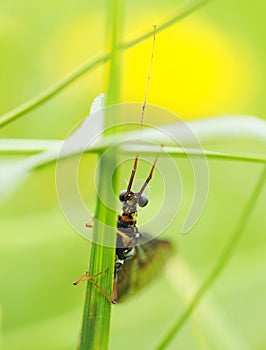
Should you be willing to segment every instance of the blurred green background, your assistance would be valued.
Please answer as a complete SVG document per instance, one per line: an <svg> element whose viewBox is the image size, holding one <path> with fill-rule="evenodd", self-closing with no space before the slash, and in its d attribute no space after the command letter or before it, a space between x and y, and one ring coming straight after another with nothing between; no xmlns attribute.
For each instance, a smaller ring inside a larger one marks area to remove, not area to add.
<svg viewBox="0 0 266 350"><path fill-rule="evenodd" d="M85 290L85 285L75 289L71 284L87 266L90 244L73 231L64 218L57 201L53 165L32 173L11 197L1 201L1 243L0 250L1 284L0 296L3 342L3 348L8 350L19 349L62 350L77 348ZM266 3L261 0L248 1L212 1L212 2L158 35L150 89L148 98L149 102L171 110L185 120L222 115L253 115L266 119L265 97L266 61L265 21ZM262 166L253 164L218 161L209 162L210 190L206 207L199 222L187 236L179 233L188 208L191 189L189 165L184 160L177 163L183 178L184 196L180 214L164 235L175 245L185 267L175 272L173 263L162 277L126 303L113 307L110 349L147 349L156 344L160 335L185 307L184 297L202 280L213 264L221 248L230 236L258 178ZM0 4L1 84L0 114L5 113L51 85L86 60L104 50L106 46L106 3L102 1L24 1L13 0ZM265 276L265 188L248 223L243 237L226 269L203 302L205 308L187 322L169 349L265 349L266 339L264 322L266 285ZM107 66L103 65L91 71L48 102L11 124L0 130L1 137L22 138L64 139L76 124L85 117L94 98L106 89L108 74ZM147 40L123 53L121 92L123 102L143 101L150 54L151 41ZM175 12L178 1L125 1L124 27L123 40L131 39L150 29L153 23L161 23ZM95 198L94 182L91 175L96 163L96 157L86 156L82 181L89 207L93 209ZM244 140L236 144L214 144L217 150L265 153L265 144ZM155 178L150 193L150 205L144 210L151 211L161 202L159 194L154 190L159 182ZM20 158L14 155L1 155L1 169ZM129 161L122 170L122 190L128 176L131 165Z"/></svg>

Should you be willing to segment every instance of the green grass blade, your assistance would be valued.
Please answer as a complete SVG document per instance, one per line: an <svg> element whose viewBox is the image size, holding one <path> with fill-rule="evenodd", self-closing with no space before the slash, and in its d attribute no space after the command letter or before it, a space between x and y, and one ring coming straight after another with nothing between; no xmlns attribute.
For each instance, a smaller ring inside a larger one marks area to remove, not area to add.
<svg viewBox="0 0 266 350"><path fill-rule="evenodd" d="M161 158L167 155L170 155L176 158L189 158L200 159L204 158L212 160L217 160L236 161L252 163L259 163L263 164L266 163L266 156L258 154L247 154L234 152L230 153L217 152L209 150L203 149L190 148L170 147L165 147L163 146L159 148L152 146L129 144L130 145L125 145L120 149L121 153L126 154L131 154L135 152L142 155L154 155L158 154Z"/></svg>
<svg viewBox="0 0 266 350"><path fill-rule="evenodd" d="M41 105L56 95L65 88L77 79L84 75L88 71L102 63L105 63L110 57L110 55L100 55L90 60L74 70L61 80L56 83L34 97L10 111L0 117L0 128L5 126L27 113Z"/></svg>
<svg viewBox="0 0 266 350"><path fill-rule="evenodd" d="M101 286L111 297L112 293L116 238L116 213L113 209L115 206L112 190L117 194L117 171L114 175L114 171L117 162L116 155L112 154L99 154L99 179L97 191L98 195L96 206L95 221L95 226L93 232L94 241L96 241L100 244L92 243L89 268L89 275L91 276L107 269L107 273L101 276ZM83 321L80 344L80 350L107 349L109 341L111 310L111 304L103 294L88 280L84 309ZM123 0L112 0L107 7L109 18L109 23L107 32L110 33L111 59L111 64L109 76L109 83L107 99L107 105L111 105L119 102L120 88L120 54L117 49L118 43L122 32L123 4ZM118 116L111 115L107 108L105 116L105 128L109 127L114 121L116 124Z"/></svg>
<svg viewBox="0 0 266 350"><path fill-rule="evenodd" d="M158 155L162 157L169 155L175 158L181 158L190 159L194 158L199 159L206 158L207 160L230 161L249 163L264 164L266 163L266 159L265 155L259 155L235 153L228 154L228 153L215 152L207 150L189 149L184 149L176 147L163 147L159 148L142 145L133 145L123 146L123 148L117 150L117 153L133 155L132 154L137 152L140 155ZM58 141L59 143L49 151L40 154L36 154L24 160L18 160L15 165L9 164L3 166L4 170L1 171L0 182L0 194L5 193L4 199L15 190L32 170L40 169L48 165L56 162L61 146L61 142ZM25 139L25 144L22 150L16 149L17 142L12 143L0 146L0 154L8 154L12 153L17 155L22 154L35 153L40 151L42 144L37 145L32 148L33 143L29 141L28 145ZM100 153L106 148L100 147L92 147L86 153ZM68 157L72 156L68 153ZM28 140L32 141L36 140Z"/></svg>
<svg viewBox="0 0 266 350"><path fill-rule="evenodd" d="M158 350L166 349L171 341L179 331L195 309L204 295L210 288L215 281L219 276L228 261L232 255L233 252L244 231L244 229L252 212L252 210L255 206L260 193L263 188L265 184L266 174L266 167L264 167L263 171L251 196L247 204L242 213L235 229L231 237L228 242L224 248L215 265L213 269L208 276L196 293L190 303L186 309L166 333L155 349Z"/></svg>
<svg viewBox="0 0 266 350"><path fill-rule="evenodd" d="M136 154L136 152L142 155L149 154L158 154L162 157L168 154L176 158L205 158L209 160L232 161L265 164L266 159L265 154L251 154L239 151L227 153L214 151L205 149L193 148L193 142L185 137L180 129L180 123L171 124L171 132L175 137L179 141L181 136L183 148L171 146L176 143L166 132L162 132L158 129L144 129L141 133L137 132L126 132L115 135L105 135L94 142L90 143L90 147L85 151L88 153L96 153L100 154L112 146L121 143L117 150L117 154ZM62 156L60 149L65 141L47 140L3 139L0 142L0 154L6 155L10 154L15 155L38 153L26 158L22 160L18 159L15 164L1 163L2 167L0 175L0 193L5 200L21 183L32 170L42 168L57 161L58 157L63 158L68 158L74 155L79 154L85 150L78 147L72 147ZM264 152L265 146L266 125L264 121L258 118L250 117L217 117L219 118L203 119L186 123L195 135L194 140L198 140L206 145L215 141L219 140L222 144L229 141L235 143L245 139L252 141L259 142L260 149ZM96 130L98 134L104 130L103 117L97 108L98 113L95 113L85 120L87 126L86 133L87 140L93 140ZM100 111L103 105L99 96L95 101L92 107L92 113L99 103ZM148 139L153 144L163 145L163 147L150 146L145 143ZM75 136L79 138L79 128L71 137ZM113 120L113 115L108 116L108 120ZM46 152L39 153L42 150L48 148ZM136 139L140 140L138 144L134 143ZM161 126L162 131L165 126Z"/></svg>
<svg viewBox="0 0 266 350"><path fill-rule="evenodd" d="M103 204L109 200L108 196L110 192L108 185L110 182L110 173L113 169L112 159L106 157L102 157L99 165L101 174L98 184L99 197L96 204L96 211L95 216L97 219L94 224L94 229L93 236L100 244L93 243L91 249L89 269L89 276L104 271L108 268L108 272L94 280L110 295L112 295L113 265L114 267L114 248L110 248L104 245L108 239L108 245L115 244L115 237L114 230L107 229L105 225L114 226L116 217L115 212L111 211L109 206ZM80 342L80 350L108 349L111 310L111 303L106 298L92 283L88 282L84 306L83 321Z"/></svg>
<svg viewBox="0 0 266 350"><path fill-rule="evenodd" d="M240 332L237 324L234 323L224 309L220 306L218 301L213 296L210 292L204 297L204 303L200 304L191 316L190 324L195 333L195 338L199 340L198 347L200 349L208 349L212 343L212 348L217 349L234 349L249 350L245 340L245 335ZM199 285L199 281L197 276L195 276L191 268L184 258L179 254L172 258L167 265L166 273L169 282L184 306L188 304L197 290ZM201 346L200 340L208 338L208 346ZM196 336L200 333L200 337Z"/></svg>
<svg viewBox="0 0 266 350"><path fill-rule="evenodd" d="M23 115L39 106L56 95L62 90L79 78L92 69L108 61L111 56L111 52L106 54L101 54L86 62L62 79L44 91L8 112L0 117L0 128L23 116ZM185 1L179 5L175 15L158 26L157 33L161 32L178 21L182 19L209 1L210 0L196 0L194 1ZM119 48L123 50L127 49L153 36L153 30L145 33L137 38L127 42L119 44Z"/></svg>
<svg viewBox="0 0 266 350"><path fill-rule="evenodd" d="M26 154L24 155L48 151L55 148L59 149L62 145L63 141L59 140L31 139L12 139L14 138L7 139L3 138L1 139L0 140L0 154L14 154L19 155Z"/></svg>
<svg viewBox="0 0 266 350"><path fill-rule="evenodd" d="M209 0L195 0L193 1L184 1L179 4L175 14L170 18L161 24L159 22L156 31L157 35L158 34L176 23L192 13L207 3L211 1ZM126 43L121 44L121 48L123 49L127 49L132 47L145 40L153 36L153 31L148 31L150 32L145 33L139 37L130 41Z"/></svg>

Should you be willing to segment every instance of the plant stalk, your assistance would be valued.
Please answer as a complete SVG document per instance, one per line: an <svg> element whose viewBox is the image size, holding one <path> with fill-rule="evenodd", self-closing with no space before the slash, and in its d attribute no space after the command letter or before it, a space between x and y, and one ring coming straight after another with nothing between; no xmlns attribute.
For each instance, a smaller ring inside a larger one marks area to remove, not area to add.
<svg viewBox="0 0 266 350"><path fill-rule="evenodd" d="M114 210L116 202L112 192L117 193L117 174L116 170L117 161L115 152L105 152L99 154L99 181L97 187L97 200L95 218L95 224L93 234L93 241L91 251L89 269L89 275L92 276L107 269L108 271L94 279L104 290L107 294L112 295L115 253L116 241L116 210ZM84 310L83 321L80 344L80 350L108 349L109 338L111 311L111 302L88 280ZM105 129L117 123L119 116L112 116L108 109L108 106L119 102L120 90L120 54L117 50L122 31L123 5L122 0L113 0L108 3L107 9L108 11L108 24L107 28L108 38L108 43L111 48L111 64L109 74L109 81L107 98L107 108L105 111Z"/></svg>
<svg viewBox="0 0 266 350"><path fill-rule="evenodd" d="M104 54L100 54L92 59L89 60L59 81L34 97L4 114L0 118L0 128L5 126L27 113L41 105L53 97L77 79L81 77L90 70L97 66L106 62L110 59L111 55L109 52ZM188 1L180 4L175 14L168 20L159 25L157 30L157 34L160 32L173 25L178 21L184 18L211 0L196 0L194 1ZM153 31L145 33L137 38L127 42L119 43L119 49L125 50L153 36Z"/></svg>
<svg viewBox="0 0 266 350"><path fill-rule="evenodd" d="M265 165L256 186L239 219L235 229L229 240L223 250L216 263L214 267L205 280L202 285L198 290L193 298L190 303L185 310L169 329L159 343L155 348L157 350L161 350L166 349L171 341L174 337L180 330L189 317L198 305L202 298L219 276L231 257L234 250L236 246L243 234L246 225L254 207L259 197L259 195L265 184L266 174L266 168Z"/></svg>

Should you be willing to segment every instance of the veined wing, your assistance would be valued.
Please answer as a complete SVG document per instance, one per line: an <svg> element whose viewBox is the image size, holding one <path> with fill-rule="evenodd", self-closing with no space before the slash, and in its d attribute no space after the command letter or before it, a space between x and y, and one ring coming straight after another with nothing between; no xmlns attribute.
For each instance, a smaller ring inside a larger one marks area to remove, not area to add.
<svg viewBox="0 0 266 350"><path fill-rule="evenodd" d="M117 286L118 290L118 302L121 302L129 296L134 294L146 285L158 275L172 252L172 247L171 243L165 240L153 239L148 234L142 233L140 238L139 238L135 247L135 251L132 257L124 262L124 264L118 272L118 282Z"/></svg>

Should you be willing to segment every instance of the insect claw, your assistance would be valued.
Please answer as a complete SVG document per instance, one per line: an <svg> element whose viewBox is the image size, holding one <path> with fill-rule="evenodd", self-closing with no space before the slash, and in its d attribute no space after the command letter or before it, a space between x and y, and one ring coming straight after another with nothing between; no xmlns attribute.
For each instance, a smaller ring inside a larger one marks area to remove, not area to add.
<svg viewBox="0 0 266 350"><path fill-rule="evenodd" d="M89 228L93 228L93 223L95 218L93 216L89 222L84 225Z"/></svg>

